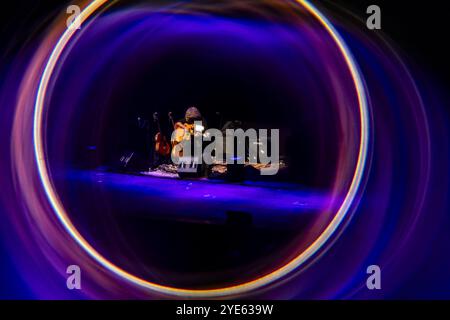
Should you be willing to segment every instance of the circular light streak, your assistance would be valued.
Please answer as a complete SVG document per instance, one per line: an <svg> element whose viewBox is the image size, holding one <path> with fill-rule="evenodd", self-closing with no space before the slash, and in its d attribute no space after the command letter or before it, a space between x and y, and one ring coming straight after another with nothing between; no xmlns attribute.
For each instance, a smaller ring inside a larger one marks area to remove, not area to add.
<svg viewBox="0 0 450 320"><path fill-rule="evenodd" d="M34 107L33 134L35 158L40 179L47 197L59 220L65 229L84 251L105 268L120 277L136 285L156 292L183 298L208 298L221 297L245 293L269 284L285 276L299 267L315 254L331 237L345 217L357 193L362 179L367 157L369 137L369 114L364 86L356 64L347 46L337 31L324 15L308 1L295 0L300 4L322 24L335 42L344 58L351 73L357 94L360 113L360 143L357 164L350 187L345 198L333 219L317 239L300 254L288 263L280 268L256 279L245 283L216 289L202 289L194 290L165 286L150 282L135 276L120 268L112 263L95 250L79 232L72 223L51 182L45 158L42 124L45 96L53 72L60 56L77 29L67 28L56 44L49 57L40 81ZM93 0L79 15L81 25L109 0Z"/></svg>

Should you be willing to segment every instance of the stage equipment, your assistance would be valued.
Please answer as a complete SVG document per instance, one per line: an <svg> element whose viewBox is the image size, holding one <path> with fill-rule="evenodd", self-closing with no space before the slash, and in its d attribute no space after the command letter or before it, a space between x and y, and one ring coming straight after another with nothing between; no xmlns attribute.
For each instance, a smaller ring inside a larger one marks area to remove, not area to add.
<svg viewBox="0 0 450 320"><path fill-rule="evenodd" d="M199 158L195 157L180 157L179 160L178 169L177 171L180 178L196 178L201 177L205 175L205 166Z"/></svg>
<svg viewBox="0 0 450 320"><path fill-rule="evenodd" d="M149 164L148 160L139 153L135 151L124 151L120 156L118 160L113 163L112 168L113 171L126 172L139 172L148 170Z"/></svg>

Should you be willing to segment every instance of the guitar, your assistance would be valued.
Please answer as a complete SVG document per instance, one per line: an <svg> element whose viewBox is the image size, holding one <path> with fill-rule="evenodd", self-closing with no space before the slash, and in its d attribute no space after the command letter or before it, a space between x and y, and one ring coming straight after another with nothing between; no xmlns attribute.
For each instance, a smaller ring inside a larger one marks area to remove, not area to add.
<svg viewBox="0 0 450 320"><path fill-rule="evenodd" d="M170 122L172 125L174 132L174 133L171 138L172 150L172 156L175 160L183 156L182 148L178 145L185 139L186 133L185 128L183 124L179 122L175 123L174 119L173 118L172 112L169 112L168 115Z"/></svg>
<svg viewBox="0 0 450 320"><path fill-rule="evenodd" d="M162 133L158 114L156 111L153 115L154 122L157 124L158 131L156 135L154 140L155 142L155 152L160 155L166 157L170 155L170 151L171 147L166 138Z"/></svg>

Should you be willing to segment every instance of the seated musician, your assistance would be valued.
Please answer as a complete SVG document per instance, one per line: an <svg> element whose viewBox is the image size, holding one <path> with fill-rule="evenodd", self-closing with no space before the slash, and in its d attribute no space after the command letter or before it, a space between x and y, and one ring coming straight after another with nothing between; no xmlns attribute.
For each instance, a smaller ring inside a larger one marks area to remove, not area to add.
<svg viewBox="0 0 450 320"><path fill-rule="evenodd" d="M173 148L172 151L172 155L175 157L182 157L182 151L175 147L177 145L184 140L188 140L191 139L191 136L195 136L197 134L202 134L206 128L206 123L200 112L195 106L188 108L185 114L185 118L181 121L175 123L174 126L175 133L172 139ZM202 123L199 127L198 122ZM194 123L197 122L197 125Z"/></svg>
<svg viewBox="0 0 450 320"><path fill-rule="evenodd" d="M200 112L195 106L188 108L185 114L185 118L184 121L177 122L175 125L175 129L180 128L181 128L192 134L196 131L194 127L194 122L202 122L204 128L204 125L205 122ZM197 128L197 131L200 131L200 128Z"/></svg>

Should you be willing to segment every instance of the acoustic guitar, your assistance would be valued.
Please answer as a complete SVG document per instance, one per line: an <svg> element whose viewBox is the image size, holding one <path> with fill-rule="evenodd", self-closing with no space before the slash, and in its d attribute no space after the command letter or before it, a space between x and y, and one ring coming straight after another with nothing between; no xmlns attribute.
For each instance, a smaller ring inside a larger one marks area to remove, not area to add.
<svg viewBox="0 0 450 320"><path fill-rule="evenodd" d="M171 151L171 147L163 133L162 134L159 118L157 111L153 115L154 122L156 123L158 131L155 136L154 143L155 141L155 152L160 155L165 157L169 156Z"/></svg>

